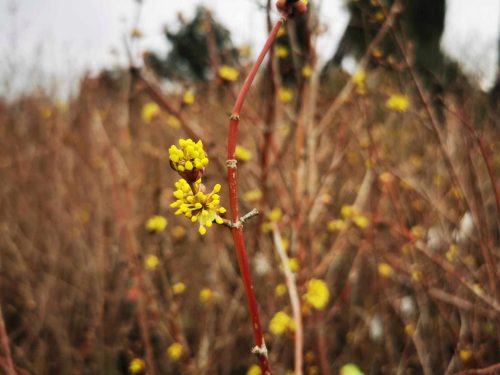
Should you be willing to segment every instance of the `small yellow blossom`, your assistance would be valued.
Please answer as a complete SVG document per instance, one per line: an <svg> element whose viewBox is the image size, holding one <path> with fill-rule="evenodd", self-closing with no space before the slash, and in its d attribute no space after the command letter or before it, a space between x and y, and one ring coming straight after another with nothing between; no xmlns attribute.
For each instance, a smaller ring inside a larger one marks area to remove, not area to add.
<svg viewBox="0 0 500 375"><path fill-rule="evenodd" d="M341 215L346 219L353 217L353 216L355 213L354 208L350 205L343 205L341 208Z"/></svg>
<svg viewBox="0 0 500 375"><path fill-rule="evenodd" d="M350 363L345 365L340 369L340 375L364 375L364 374L359 368L357 365Z"/></svg>
<svg viewBox="0 0 500 375"><path fill-rule="evenodd" d="M180 127L181 123L179 119L175 116L171 115L169 115L166 120L166 124L171 127L175 129L181 128Z"/></svg>
<svg viewBox="0 0 500 375"><path fill-rule="evenodd" d="M268 217L271 222L276 222L280 220L282 216L282 212L281 208L277 207L275 207L269 212Z"/></svg>
<svg viewBox="0 0 500 375"><path fill-rule="evenodd" d="M191 105L193 104L195 100L195 96L193 92L194 91L188 90L183 94L182 101L185 105Z"/></svg>
<svg viewBox="0 0 500 375"><path fill-rule="evenodd" d="M306 78L308 78L312 76L313 71L312 67L308 64L306 64L302 69L302 76Z"/></svg>
<svg viewBox="0 0 500 375"><path fill-rule="evenodd" d="M289 315L282 311L280 311L274 315L269 324L269 328L272 333L276 335L281 335L288 331L292 333L295 329L295 323L293 319Z"/></svg>
<svg viewBox="0 0 500 375"><path fill-rule="evenodd" d="M356 91L359 95L363 95L366 94L366 75L364 71L365 70L359 70L352 76L352 80L356 87Z"/></svg>
<svg viewBox="0 0 500 375"><path fill-rule="evenodd" d="M253 365L247 370L246 375L260 375L263 373L258 365Z"/></svg>
<svg viewBox="0 0 500 375"><path fill-rule="evenodd" d="M183 347L180 343L176 342L172 344L167 348L167 356L174 361L176 361L182 356L183 352Z"/></svg>
<svg viewBox="0 0 500 375"><path fill-rule="evenodd" d="M284 296L287 292L287 288L285 284L281 283L277 285L275 289L275 294L277 297L281 297Z"/></svg>
<svg viewBox="0 0 500 375"><path fill-rule="evenodd" d="M179 240L183 239L186 233L186 232L185 228L179 225L177 225L172 228L171 233L173 239L178 241Z"/></svg>
<svg viewBox="0 0 500 375"><path fill-rule="evenodd" d="M186 285L182 282L176 282L172 287L172 291L174 295L180 295L184 293L186 289Z"/></svg>
<svg viewBox="0 0 500 375"><path fill-rule="evenodd" d="M393 269L389 264L385 263L379 263L378 267L378 271L379 275L385 278L389 278L390 277L394 274L394 270Z"/></svg>
<svg viewBox="0 0 500 375"><path fill-rule="evenodd" d="M153 255L150 255L146 257L144 262L146 269L150 271L154 271L156 269L159 264L159 260L157 256Z"/></svg>
<svg viewBox="0 0 500 375"><path fill-rule="evenodd" d="M397 95L397 94L389 97L389 98L386 102L386 107L389 109L394 111L403 113L407 110L409 106L409 102L408 98L404 95Z"/></svg>
<svg viewBox="0 0 500 375"><path fill-rule="evenodd" d="M282 242L282 246L285 251L287 251L289 249L290 243L288 239L287 238L283 238L281 242Z"/></svg>
<svg viewBox="0 0 500 375"><path fill-rule="evenodd" d="M405 326L404 331L406 335L412 337L415 332L416 329L414 325L410 323L406 325Z"/></svg>
<svg viewBox="0 0 500 375"><path fill-rule="evenodd" d="M358 214L353 217L353 221L359 228L363 229L367 228L370 223L369 219L362 215Z"/></svg>
<svg viewBox="0 0 500 375"><path fill-rule="evenodd" d="M199 299L201 303L206 304L210 303L213 299L214 297L214 293L211 289L207 288L203 288L199 293Z"/></svg>
<svg viewBox="0 0 500 375"><path fill-rule="evenodd" d="M223 65L218 69L218 74L220 78L226 81L235 81L238 79L239 75L239 71L236 69L227 65Z"/></svg>
<svg viewBox="0 0 500 375"><path fill-rule="evenodd" d="M459 351L459 356L460 358L463 362L467 362L471 360L472 356L472 351L467 349L463 349Z"/></svg>
<svg viewBox="0 0 500 375"><path fill-rule="evenodd" d="M278 38L284 36L286 33L286 26L283 24L278 31L277 36Z"/></svg>
<svg viewBox="0 0 500 375"><path fill-rule="evenodd" d="M320 374L318 366L308 366L306 374L309 375L318 375Z"/></svg>
<svg viewBox="0 0 500 375"><path fill-rule="evenodd" d="M343 220L339 219L337 219L330 221L327 225L327 229L332 232L338 231L342 231L343 230L347 227L347 223Z"/></svg>
<svg viewBox="0 0 500 375"><path fill-rule="evenodd" d="M289 51L287 47L279 45L275 47L276 56L279 58L285 58L289 56Z"/></svg>
<svg viewBox="0 0 500 375"><path fill-rule="evenodd" d="M394 181L394 177L392 173L388 172L383 172L385 173L380 174L379 178L380 182L387 185L392 183Z"/></svg>
<svg viewBox="0 0 500 375"><path fill-rule="evenodd" d="M382 22L385 18L385 15L383 11L382 10L378 10L373 17L374 20L378 22Z"/></svg>
<svg viewBox="0 0 500 375"><path fill-rule="evenodd" d="M204 150L202 141L200 140L195 143L192 139L180 139L179 141L180 149L173 145L169 148L169 155L171 164L174 170L180 172L191 171L195 169L202 170L209 162L206 152Z"/></svg>
<svg viewBox="0 0 500 375"><path fill-rule="evenodd" d="M425 237L426 231L422 226L418 225L411 227L411 232L413 236L417 239L420 238L420 239Z"/></svg>
<svg viewBox="0 0 500 375"><path fill-rule="evenodd" d="M291 272L294 273L298 272L299 268L299 264L296 258L289 258L288 261L288 266Z"/></svg>
<svg viewBox="0 0 500 375"><path fill-rule="evenodd" d="M244 193L243 196L244 199L249 202L254 202L259 201L262 197L262 192L258 189L254 189L256 190L251 190Z"/></svg>
<svg viewBox="0 0 500 375"><path fill-rule="evenodd" d="M415 270L411 272L411 277L412 281L416 282L417 283L421 281L423 277L423 276L422 272L418 270Z"/></svg>
<svg viewBox="0 0 500 375"><path fill-rule="evenodd" d="M149 102L143 106L141 116L142 114L142 120L146 123L150 123L153 119L154 118L159 115L160 111L159 105L153 102Z"/></svg>
<svg viewBox="0 0 500 375"><path fill-rule="evenodd" d="M371 53L374 58L377 59L381 58L383 55L382 49L378 47L377 47L373 49Z"/></svg>
<svg viewBox="0 0 500 375"><path fill-rule="evenodd" d="M206 232L206 227L211 227L213 223L222 224L223 220L219 214L225 213L226 209L220 206L220 197L218 193L222 187L219 183L215 185L211 193L206 194L199 190L200 180L193 184L193 187L188 184L186 180L180 179L175 184L177 189L173 194L176 199L170 206L177 209L175 215L184 215L192 221L199 223L199 233L203 236ZM193 193L193 188L198 192Z"/></svg>
<svg viewBox="0 0 500 375"><path fill-rule="evenodd" d="M145 227L148 231L153 232L160 232L164 231L167 226L168 223L166 218L162 216L158 215L156 215L149 218L146 222Z"/></svg>
<svg viewBox="0 0 500 375"><path fill-rule="evenodd" d="M247 161L251 159L252 157L253 156L251 151L242 146L238 145L237 144L235 151L235 155L237 159L243 161Z"/></svg>
<svg viewBox="0 0 500 375"><path fill-rule="evenodd" d="M293 89L285 88L283 87L282 89L281 87L278 93L279 98L282 103L289 103L293 100L294 94L292 90Z"/></svg>
<svg viewBox="0 0 500 375"><path fill-rule="evenodd" d="M458 251L459 249L457 245L453 244L452 244L446 253L446 257L448 261L452 262L456 260L457 259Z"/></svg>
<svg viewBox="0 0 500 375"><path fill-rule="evenodd" d="M145 368L145 361L139 358L135 358L130 362L129 367L129 371L133 374L138 374L142 372Z"/></svg>
<svg viewBox="0 0 500 375"><path fill-rule="evenodd" d="M328 303L329 299L329 292L328 288L326 284L323 280L312 278L307 284L307 290L303 297L306 303L312 307L318 310L323 310Z"/></svg>

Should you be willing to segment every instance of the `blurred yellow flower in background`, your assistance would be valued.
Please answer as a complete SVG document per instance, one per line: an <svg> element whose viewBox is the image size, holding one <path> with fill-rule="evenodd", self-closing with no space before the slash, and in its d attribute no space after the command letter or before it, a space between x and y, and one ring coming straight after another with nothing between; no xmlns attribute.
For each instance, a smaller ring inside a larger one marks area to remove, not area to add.
<svg viewBox="0 0 500 375"><path fill-rule="evenodd" d="M247 370L246 375L262 375L262 373L260 367L257 365L253 365Z"/></svg>
<svg viewBox="0 0 500 375"><path fill-rule="evenodd" d="M195 100L195 96L193 92L194 91L188 90L183 94L182 101L185 105L191 105L193 104Z"/></svg>
<svg viewBox="0 0 500 375"><path fill-rule="evenodd" d="M397 95L392 95L387 99L386 104L386 108L387 108L394 111L402 113L406 111L407 110L409 106L409 102L408 98L404 95L400 95L396 94Z"/></svg>
<svg viewBox="0 0 500 375"><path fill-rule="evenodd" d="M239 75L239 71L235 68L231 67L227 65L223 65L218 69L218 74L220 78L226 81L235 81L238 79Z"/></svg>
<svg viewBox="0 0 500 375"><path fill-rule="evenodd" d="M150 102L145 104L142 108L141 117L142 115L142 120L146 123L150 123L154 118L160 114L160 110L159 105L153 102Z"/></svg>
<svg viewBox="0 0 500 375"><path fill-rule="evenodd" d="M389 264L385 263L379 263L378 266L378 271L379 275L385 278L391 277L394 273L394 271L392 267Z"/></svg>
<svg viewBox="0 0 500 375"><path fill-rule="evenodd" d="M237 145L235 151L235 155L237 159L242 161L246 161L250 160L253 156L252 152L244 147L239 145Z"/></svg>
<svg viewBox="0 0 500 375"><path fill-rule="evenodd" d="M135 358L130 362L129 367L129 371L133 374L137 374L143 372L143 371L145 368L145 361L139 358Z"/></svg>
<svg viewBox="0 0 500 375"><path fill-rule="evenodd" d="M166 218L162 216L158 215L156 215L149 218L146 222L145 227L148 231L153 232L160 232L164 231L167 226L168 222Z"/></svg>
<svg viewBox="0 0 500 375"><path fill-rule="evenodd" d="M289 53L289 51L287 47L285 46L281 46L279 45L275 47L276 56L279 58L284 58L288 57Z"/></svg>
<svg viewBox="0 0 500 375"><path fill-rule="evenodd" d="M304 301L310 306L318 310L323 310L328 303L329 299L329 292L328 288L326 284L323 280L312 278L307 284L307 290L303 297Z"/></svg>
<svg viewBox="0 0 500 375"><path fill-rule="evenodd" d="M157 256L153 255L148 255L145 259L144 263L147 270L153 271L156 269L159 264L159 260Z"/></svg>
<svg viewBox="0 0 500 375"><path fill-rule="evenodd" d="M292 333L295 329L295 323L293 319L289 315L282 311L280 311L274 315L269 324L269 328L272 333L276 335L281 335L288 331Z"/></svg>
<svg viewBox="0 0 500 375"><path fill-rule="evenodd" d="M206 304L210 303L213 299L214 297L214 293L211 289L207 288L203 288L199 293L199 299L201 303Z"/></svg>
<svg viewBox="0 0 500 375"><path fill-rule="evenodd" d="M278 93L279 98L282 103L289 103L293 100L294 94L292 90L293 89L285 88L281 88Z"/></svg>
<svg viewBox="0 0 500 375"><path fill-rule="evenodd" d="M182 356L183 352L183 347L180 343L176 342L172 344L167 348L167 356L171 359L175 361L176 361Z"/></svg>
<svg viewBox="0 0 500 375"><path fill-rule="evenodd" d="M174 295L180 295L184 293L186 289L186 285L182 282L176 282L172 287L172 291Z"/></svg>

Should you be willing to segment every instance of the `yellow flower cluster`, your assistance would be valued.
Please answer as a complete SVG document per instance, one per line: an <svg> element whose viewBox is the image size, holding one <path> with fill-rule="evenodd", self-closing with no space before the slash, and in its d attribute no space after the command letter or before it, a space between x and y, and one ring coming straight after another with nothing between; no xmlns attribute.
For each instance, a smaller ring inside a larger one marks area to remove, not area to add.
<svg viewBox="0 0 500 375"><path fill-rule="evenodd" d="M129 369L130 373L135 374L142 373L145 368L145 361L139 358L135 358L130 362L129 367Z"/></svg>
<svg viewBox="0 0 500 375"><path fill-rule="evenodd" d="M408 98L404 95L391 95L386 102L386 107L391 110L402 113L406 111L407 110L409 106L409 102Z"/></svg>
<svg viewBox="0 0 500 375"><path fill-rule="evenodd" d="M176 190L173 194L176 199L170 206L177 209L175 215L184 215L193 222L199 222L199 233L203 235L206 233L206 227L211 227L214 221L218 224L222 224L223 220L218 213L225 213L226 209L220 206L220 197L217 193L222 189L220 184L215 185L211 193L206 194L199 189L201 183L201 179L191 185L184 179L180 179L175 184Z"/></svg>
<svg viewBox="0 0 500 375"><path fill-rule="evenodd" d="M182 356L183 352L183 348L182 344L176 342L172 344L167 348L167 356L174 361L176 361Z"/></svg>
<svg viewBox="0 0 500 375"><path fill-rule="evenodd" d="M353 75L352 80L356 87L356 92L360 95L365 95L366 93L366 75L364 71L363 70L359 70Z"/></svg>
<svg viewBox="0 0 500 375"><path fill-rule="evenodd" d="M239 71L236 69L232 67L226 65L222 65L218 70L218 74L220 78L226 81L236 81L239 75Z"/></svg>
<svg viewBox="0 0 500 375"><path fill-rule="evenodd" d="M253 156L251 151L242 146L238 145L237 144L235 151L235 155L237 159L243 161L247 161L251 159L252 157Z"/></svg>
<svg viewBox="0 0 500 375"><path fill-rule="evenodd" d="M262 372L259 366L257 365L253 365L247 370L246 375L262 375Z"/></svg>
<svg viewBox="0 0 500 375"><path fill-rule="evenodd" d="M307 290L303 297L304 301L310 306L318 310L323 310L328 303L330 294L328 288L326 284L323 280L312 278L307 284Z"/></svg>
<svg viewBox="0 0 500 375"><path fill-rule="evenodd" d="M190 171L194 169L202 170L207 165L209 161L203 148L203 144L201 140L195 143L192 139L180 139L179 141L180 149L173 145L169 148L170 161L174 170L179 172Z"/></svg>
<svg viewBox="0 0 500 375"><path fill-rule="evenodd" d="M274 315L269 324L269 328L272 333L276 335L281 335L288 331L291 332L295 331L295 323L293 319L289 315L282 311L280 311Z"/></svg>
<svg viewBox="0 0 500 375"><path fill-rule="evenodd" d="M155 215L148 219L145 225L146 229L151 232L160 232L164 231L167 226L168 223L166 218L162 216L158 215Z"/></svg>
<svg viewBox="0 0 500 375"><path fill-rule="evenodd" d="M172 168L180 174L182 178L175 183L176 189L172 195L177 199L170 206L176 209L175 215L184 215L193 222L199 222L199 233L203 235L206 233L206 227L211 227L214 221L218 224L223 224L223 219L218 215L226 212L225 208L220 207L220 197L217 193L221 190L221 184L216 184L211 192L206 194L205 187L201 182L201 178L204 172L204 168L208 163L208 158L201 141L195 142L190 139L179 139L180 149L173 145L169 148L170 164Z"/></svg>

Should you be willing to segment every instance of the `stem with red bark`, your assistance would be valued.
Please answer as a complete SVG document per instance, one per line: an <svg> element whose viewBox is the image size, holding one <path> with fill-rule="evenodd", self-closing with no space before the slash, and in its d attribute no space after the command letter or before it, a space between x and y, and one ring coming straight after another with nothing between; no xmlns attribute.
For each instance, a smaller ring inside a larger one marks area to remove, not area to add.
<svg viewBox="0 0 500 375"><path fill-rule="evenodd" d="M237 141L237 135L239 120L239 116L245 99L258 70L264 58L271 47L276 37L278 30L286 20L288 15L287 13L282 13L280 18L272 29L268 38L261 52L249 73L239 93L231 113L229 126L227 164L227 177L229 190L230 212L232 223L239 223L238 201L236 176L237 172L235 152ZM252 282L246 250L242 227L237 225L232 225L231 230L236 249L239 266L246 293L248 305L251 317L256 346L253 351L259 358L261 370L263 375L271 375L268 359L257 304Z"/></svg>

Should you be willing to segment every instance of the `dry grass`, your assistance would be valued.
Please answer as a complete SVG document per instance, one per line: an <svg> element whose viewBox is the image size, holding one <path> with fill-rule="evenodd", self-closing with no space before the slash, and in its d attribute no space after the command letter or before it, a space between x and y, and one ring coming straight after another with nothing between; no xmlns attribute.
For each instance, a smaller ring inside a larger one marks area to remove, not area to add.
<svg viewBox="0 0 500 375"><path fill-rule="evenodd" d="M283 213L276 227L289 245L288 256L298 259L297 286L300 295L311 276L326 280L331 298L325 311L303 310L305 374L336 374L344 363L354 362L367 374L441 374L495 365L500 351L499 296L500 257L498 207L487 166L474 137L455 113L465 113L484 142L494 181L498 184L500 165L498 124L479 93L467 93L464 100L444 98L449 110L440 126L441 148L421 100L407 72L389 73L380 68L367 74L365 96L352 92L326 127L317 126L346 79L340 74L330 81L320 81L314 75L291 104L278 103L273 121L266 123L264 109L268 102L259 87L252 89L242 115L240 143L253 152L253 159L238 164L241 211L246 212L257 205L262 215L246 224L246 235L264 328L278 310L292 313L288 297L276 297L274 288L285 280L270 230L266 230L266 213L279 206ZM126 374L132 358L145 358L149 346L155 374L244 374L254 361L250 354L252 334L230 234L223 226L216 226L201 238L196 227L181 217L175 217L169 206L176 176L169 166L167 149L186 133L168 124L170 114L160 111L149 124L141 118L142 107L151 100L140 81L129 90L130 77L114 81L86 78L78 95L67 103L55 103L46 96L28 96L11 103L0 104L0 300L13 359L21 374ZM195 104L181 107L181 98L172 94L165 97L189 127L203 136L211 161L204 179L208 185L225 182L224 166L228 114L239 82L196 87ZM280 336L265 334L274 373L281 374L293 367L293 333ZM410 99L408 111L399 114L386 108L385 103L390 93L402 93ZM147 233L144 224L155 213L168 218L165 232ZM185 352L178 361L168 357L165 349L174 342L182 343ZM260 203L246 201L244 193L256 189L267 191ZM199 301L199 290L209 287L215 295L207 304ZM144 267L144 259L156 254L160 264L154 271ZM273 136L268 148L261 150L263 134L271 128ZM267 173L263 174L259 158L266 151L270 161ZM345 229L328 231L328 222L342 219ZM185 282L186 293L173 295L172 284ZM355 215L340 215L344 205L354 206ZM7 374L7 353L0 351L0 364ZM462 220L465 214L472 218L472 225ZM222 198L227 207L227 195L223 186Z"/></svg>

